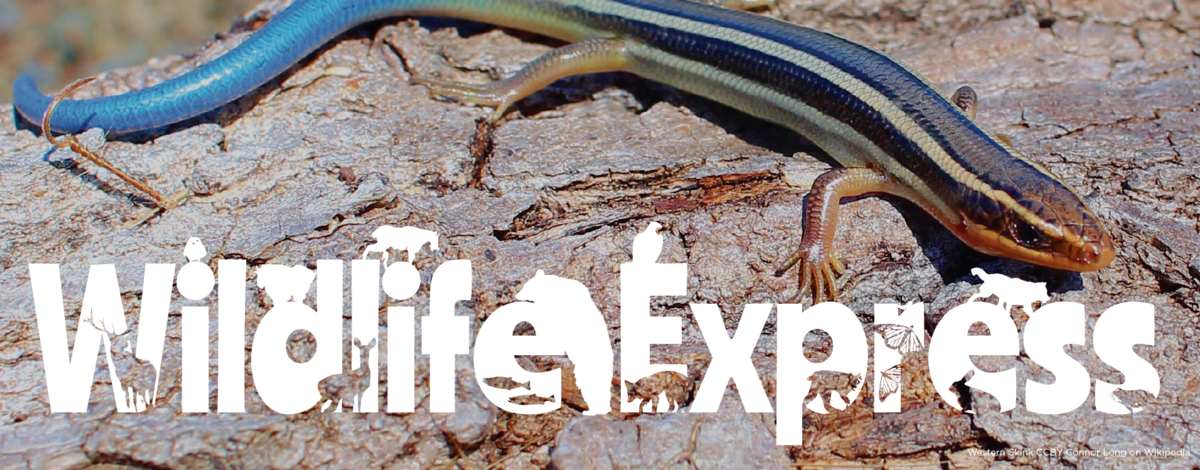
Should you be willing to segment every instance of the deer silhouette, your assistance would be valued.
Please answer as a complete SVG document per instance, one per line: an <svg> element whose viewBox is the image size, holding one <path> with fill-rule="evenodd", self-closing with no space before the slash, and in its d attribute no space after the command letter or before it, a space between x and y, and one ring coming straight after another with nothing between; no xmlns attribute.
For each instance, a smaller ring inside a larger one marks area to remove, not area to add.
<svg viewBox="0 0 1200 470"><path fill-rule="evenodd" d="M90 316L85 322L106 335L110 344L110 352L120 385L125 392L126 406L136 411L139 397L145 408L149 408L153 405L156 395L157 369L149 360L137 358L134 353L134 348L128 337L133 331L132 327L121 334L115 334L115 329L110 329L102 320L98 326Z"/></svg>
<svg viewBox="0 0 1200 470"><path fill-rule="evenodd" d="M370 384L371 374L369 356L369 352L376 344L376 340L372 339L366 346L362 345L358 338L353 338L353 344L360 350L360 364L358 368L331 375L321 380L318 384L318 390L320 394L320 398L316 404L316 410L320 412L325 403L330 402L328 411L335 411L339 401L343 406L343 410L348 410L354 406L356 398L360 398Z"/></svg>

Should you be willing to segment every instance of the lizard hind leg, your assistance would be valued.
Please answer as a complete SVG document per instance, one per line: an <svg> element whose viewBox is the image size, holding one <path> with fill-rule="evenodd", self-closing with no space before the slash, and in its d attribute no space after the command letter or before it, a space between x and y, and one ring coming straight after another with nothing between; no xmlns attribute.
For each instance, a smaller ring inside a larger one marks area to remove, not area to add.
<svg viewBox="0 0 1200 470"><path fill-rule="evenodd" d="M559 79L577 75L626 70L628 65L628 43L622 39L592 39L554 49L531 62L512 77L480 85L444 81L414 76L412 83L425 85L430 89L431 94L454 98L460 101L496 108L488 120L493 122L498 121L508 108L520 100L544 88Z"/></svg>

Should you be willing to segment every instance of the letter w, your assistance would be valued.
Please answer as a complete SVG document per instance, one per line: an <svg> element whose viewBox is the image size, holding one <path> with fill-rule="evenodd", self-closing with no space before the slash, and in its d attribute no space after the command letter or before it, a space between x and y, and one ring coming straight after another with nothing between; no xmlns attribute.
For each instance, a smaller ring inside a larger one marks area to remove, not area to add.
<svg viewBox="0 0 1200 470"><path fill-rule="evenodd" d="M106 333L84 323L89 320L93 325L105 325L112 334L119 334L127 329L114 264L91 266L84 294L72 355L67 345L66 320L59 267L57 264L30 264L30 273L34 299L38 331L47 383L47 390L51 412L86 412L94 377L98 347L104 344L117 410L131 411L126 404L124 392L118 388L119 382L109 345L111 340ZM162 344L165 333L165 322L174 275L174 264L153 264L146 266L142 304L142 313L155 312L143 317L138 336L139 356L148 355L157 356L153 362L161 362ZM157 330L157 339L143 334L149 330ZM150 348L155 354L146 354ZM158 327L160 315L162 326Z"/></svg>

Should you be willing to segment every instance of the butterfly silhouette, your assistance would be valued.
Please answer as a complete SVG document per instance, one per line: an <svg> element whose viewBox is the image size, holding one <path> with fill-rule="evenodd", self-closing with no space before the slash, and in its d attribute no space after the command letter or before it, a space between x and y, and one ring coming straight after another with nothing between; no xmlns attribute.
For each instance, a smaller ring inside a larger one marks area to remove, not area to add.
<svg viewBox="0 0 1200 470"><path fill-rule="evenodd" d="M900 365L895 365L882 372L880 377L879 390L879 401L887 400L893 394L900 390L901 380L901 369Z"/></svg>
<svg viewBox="0 0 1200 470"><path fill-rule="evenodd" d="M924 331L917 332L913 327L897 324L886 323L874 325L873 330L882 336L886 346L903 354L909 354L925 348L925 336Z"/></svg>

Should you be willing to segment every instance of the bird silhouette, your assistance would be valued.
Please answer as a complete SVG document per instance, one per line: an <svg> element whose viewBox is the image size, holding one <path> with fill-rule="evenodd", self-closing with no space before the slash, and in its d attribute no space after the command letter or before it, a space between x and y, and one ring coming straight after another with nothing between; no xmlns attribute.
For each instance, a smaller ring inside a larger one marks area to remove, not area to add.
<svg viewBox="0 0 1200 470"><path fill-rule="evenodd" d="M202 258L207 255L207 251L199 238L193 237L188 239L184 251L185 256L188 258L189 262L201 261Z"/></svg>
<svg viewBox="0 0 1200 470"><path fill-rule="evenodd" d="M663 237L658 233L662 226L658 222L651 221L645 230L639 234L634 238L632 250L633 262L638 263L655 263L660 255L663 247Z"/></svg>

